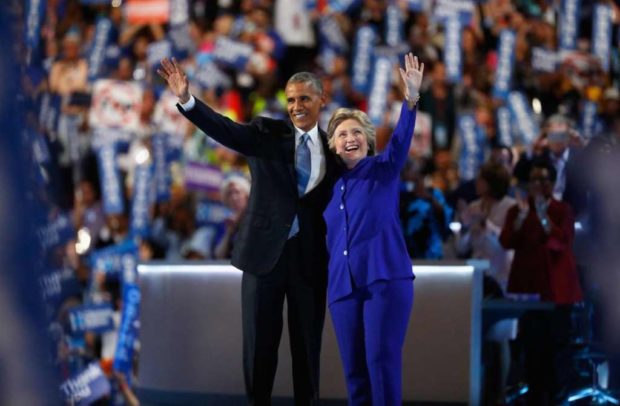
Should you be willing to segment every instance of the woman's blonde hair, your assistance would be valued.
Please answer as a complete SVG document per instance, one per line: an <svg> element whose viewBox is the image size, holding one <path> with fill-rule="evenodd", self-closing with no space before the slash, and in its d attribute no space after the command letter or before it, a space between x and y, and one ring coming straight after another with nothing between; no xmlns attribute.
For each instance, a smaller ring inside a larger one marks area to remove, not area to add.
<svg viewBox="0 0 620 406"><path fill-rule="evenodd" d="M376 138L376 131L372 123L366 113L357 109L339 108L333 114L328 125L328 144L331 151L335 152L335 139L334 134L338 126L343 122L349 119L355 120L361 125L368 144L368 156L372 156L375 154Z"/></svg>

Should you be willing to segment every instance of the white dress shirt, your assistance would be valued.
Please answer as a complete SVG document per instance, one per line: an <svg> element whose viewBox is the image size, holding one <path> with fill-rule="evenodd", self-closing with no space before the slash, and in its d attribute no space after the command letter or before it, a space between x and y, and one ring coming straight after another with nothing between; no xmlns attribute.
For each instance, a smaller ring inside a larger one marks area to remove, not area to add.
<svg viewBox="0 0 620 406"><path fill-rule="evenodd" d="M308 145L311 155L311 171L309 180L304 194L308 193L317 186L324 177L326 170L326 163L325 154L323 150L323 146L318 129L318 123L311 130L307 132L309 136ZM296 127L295 128L296 136L295 149L296 151L301 141L301 136L306 132Z"/></svg>

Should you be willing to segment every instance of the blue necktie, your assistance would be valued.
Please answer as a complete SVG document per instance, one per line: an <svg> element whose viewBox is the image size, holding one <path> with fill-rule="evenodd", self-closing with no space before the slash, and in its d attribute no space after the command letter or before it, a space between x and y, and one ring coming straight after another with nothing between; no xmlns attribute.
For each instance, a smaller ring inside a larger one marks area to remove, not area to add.
<svg viewBox="0 0 620 406"><path fill-rule="evenodd" d="M298 194L300 197L304 195L309 182L311 171L311 153L308 144L309 135L305 133L300 136L300 143L296 150L296 162L297 182ZM297 234L299 230L298 218L296 214L288 236L290 238Z"/></svg>

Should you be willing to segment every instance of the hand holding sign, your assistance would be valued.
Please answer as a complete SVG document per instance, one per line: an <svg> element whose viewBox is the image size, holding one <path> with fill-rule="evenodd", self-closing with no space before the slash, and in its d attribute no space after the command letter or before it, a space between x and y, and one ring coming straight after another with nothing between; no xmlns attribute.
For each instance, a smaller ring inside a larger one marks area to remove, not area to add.
<svg viewBox="0 0 620 406"><path fill-rule="evenodd" d="M167 82L170 89L179 99L180 103L185 103L189 101L190 97L189 90L189 84L187 76L178 63L175 58L170 59L164 58L161 62L161 69L157 69L157 73Z"/></svg>

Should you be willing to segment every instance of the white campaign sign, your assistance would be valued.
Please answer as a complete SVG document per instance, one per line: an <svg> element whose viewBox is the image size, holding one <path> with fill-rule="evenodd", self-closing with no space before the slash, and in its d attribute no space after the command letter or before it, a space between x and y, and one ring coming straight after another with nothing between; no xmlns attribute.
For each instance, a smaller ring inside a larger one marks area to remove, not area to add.
<svg viewBox="0 0 620 406"><path fill-rule="evenodd" d="M95 82L93 89L93 95L89 118L90 124L92 128L116 128L128 131L135 131L139 129L139 117L143 94L143 90L139 83L132 82L104 79Z"/></svg>

